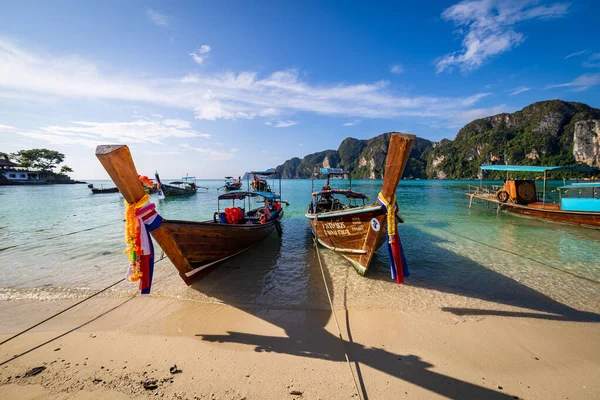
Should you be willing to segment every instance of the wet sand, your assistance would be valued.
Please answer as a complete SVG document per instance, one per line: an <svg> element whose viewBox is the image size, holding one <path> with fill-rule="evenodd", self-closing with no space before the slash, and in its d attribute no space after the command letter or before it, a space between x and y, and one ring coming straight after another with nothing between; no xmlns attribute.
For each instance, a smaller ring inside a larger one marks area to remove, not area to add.
<svg viewBox="0 0 600 400"><path fill-rule="evenodd" d="M423 399L446 398L481 399L597 399L600 392L600 329L597 320L587 321L519 316L509 307L480 315L462 316L437 307L413 312L388 310L336 309L346 343L340 343L331 311L313 308L257 308L151 296L98 297L1 346L1 362L73 329L78 329L0 367L0 399L85 399L165 398L170 399L345 399L358 398L343 350L348 352L363 395L370 399ZM0 341L77 301L72 299L56 301L0 301ZM40 366L46 368L36 376L24 377L27 371ZM169 372L175 364L179 372Z"/></svg>

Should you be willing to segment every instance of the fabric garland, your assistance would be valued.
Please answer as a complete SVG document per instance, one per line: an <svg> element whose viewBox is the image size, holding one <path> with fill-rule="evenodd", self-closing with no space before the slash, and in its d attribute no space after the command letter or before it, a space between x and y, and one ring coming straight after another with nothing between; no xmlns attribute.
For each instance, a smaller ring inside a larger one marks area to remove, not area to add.
<svg viewBox="0 0 600 400"><path fill-rule="evenodd" d="M127 277L130 282L135 282L139 281L139 288L142 294L146 294L150 293L152 281L154 265L154 250L151 238L150 233L161 225L162 219L155 209L155 204L148 201L150 197L147 193L144 197L134 204L125 203L126 207L125 218L125 231L127 247L124 253L130 253L130 262Z"/></svg>
<svg viewBox="0 0 600 400"><path fill-rule="evenodd" d="M397 229L397 224L396 219L398 211L398 207L396 201L396 196L394 195L391 200L386 199L381 192L378 195L378 202L386 213L387 223L386 233L387 237L387 248L390 261L390 267L392 279L396 281L396 283L404 283L404 278L410 276L405 256Z"/></svg>

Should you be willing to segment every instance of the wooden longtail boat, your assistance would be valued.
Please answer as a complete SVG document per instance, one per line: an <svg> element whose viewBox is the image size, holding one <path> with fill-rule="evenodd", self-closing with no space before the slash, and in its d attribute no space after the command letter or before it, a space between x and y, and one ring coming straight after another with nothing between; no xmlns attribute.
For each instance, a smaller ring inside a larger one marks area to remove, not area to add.
<svg viewBox="0 0 600 400"><path fill-rule="evenodd" d="M93 195L94 194L99 194L112 193L116 193L119 191L117 187L105 188L101 185L101 188L95 188L93 184L88 184L88 188L90 188Z"/></svg>
<svg viewBox="0 0 600 400"><path fill-rule="evenodd" d="M241 177L237 179L237 180L230 176L226 176L228 177L225 177L226 181L223 187L226 191L239 190L240 190L242 186L242 182Z"/></svg>
<svg viewBox="0 0 600 400"><path fill-rule="evenodd" d="M158 185L159 191L159 196L166 197L184 196L196 194L198 187L195 181L195 177L183 177L181 181L170 182L170 184L163 184L160 179L158 172L155 172L155 177Z"/></svg>
<svg viewBox="0 0 600 400"><path fill-rule="evenodd" d="M182 279L189 285L205 276L222 262L243 252L258 244L275 230L281 232L280 221L283 215L277 194L263 194L244 192L231 192L220 196L218 200L247 200L250 209L250 198L259 197L274 208L269 218L263 218L264 206L246 212L240 209L243 218L229 224L225 216L219 208L212 221L199 222L163 219L161 226L150 233L177 269ZM128 147L124 145L101 145L96 148L96 155L127 202L132 205L141 200L145 194L143 187L140 181Z"/></svg>
<svg viewBox="0 0 600 400"><path fill-rule="evenodd" d="M502 186L485 187L481 184L477 186L470 186L467 194L470 198L469 208L479 200L494 206L499 214L503 211L515 214L553 221L580 225L593 228L600 229L600 183L573 183L557 188L559 198L550 198L547 188L547 172L569 171L588 172L600 171L600 168L581 166L562 167L558 166L528 166L506 165L483 165L481 171L493 171L516 172L543 173L543 188L541 192L537 191L535 179L506 179Z"/></svg>
<svg viewBox="0 0 600 400"><path fill-rule="evenodd" d="M387 214L381 204L364 205L368 197L360 193L349 190L332 190L329 186L329 177L333 175L344 175L343 170L335 168L325 168L321 171L327 176L327 182L322 191L312 193L313 200L309 206L305 215L309 222L312 232L319 244L337 252L350 261L360 275L364 275L368 268L373 255L386 240ZM396 189L403 172L415 139L415 135L399 134L391 134L386 162L384 179L381 192L382 197L391 201L394 197ZM338 199L336 195L344 196L348 200L345 204ZM362 205L357 204L357 200L362 200Z"/></svg>

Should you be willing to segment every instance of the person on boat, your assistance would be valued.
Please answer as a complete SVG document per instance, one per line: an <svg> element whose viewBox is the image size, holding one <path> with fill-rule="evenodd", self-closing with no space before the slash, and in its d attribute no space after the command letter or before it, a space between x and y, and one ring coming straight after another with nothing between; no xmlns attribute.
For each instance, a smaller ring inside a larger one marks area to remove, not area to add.
<svg viewBox="0 0 600 400"><path fill-rule="evenodd" d="M263 214L261 221L263 224L269 221L271 217L271 212L270 208L269 201L266 197L265 200L265 207L264 207L262 212Z"/></svg>

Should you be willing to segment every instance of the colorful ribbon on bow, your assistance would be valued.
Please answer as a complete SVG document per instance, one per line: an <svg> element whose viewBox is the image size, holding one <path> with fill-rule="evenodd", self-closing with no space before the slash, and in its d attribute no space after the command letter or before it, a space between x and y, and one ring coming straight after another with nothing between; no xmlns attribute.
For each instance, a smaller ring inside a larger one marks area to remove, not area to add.
<svg viewBox="0 0 600 400"><path fill-rule="evenodd" d="M397 230L397 225L396 218L398 211L395 193L391 200L386 199L381 192L378 195L378 202L386 213L387 221L387 229L386 233L387 237L387 247L390 263L391 276L398 284L404 282L404 278L410 276L405 256Z"/></svg>
<svg viewBox="0 0 600 400"><path fill-rule="evenodd" d="M150 232L157 228L161 225L162 219L155 209L155 204L149 202L149 195L147 194L137 202L132 204L125 202L126 207L125 218L125 232L127 248L124 253L130 253L130 262L127 277L130 282L135 282L140 281L139 288L142 294L149 294L151 288L154 265L154 250L150 234Z"/></svg>

